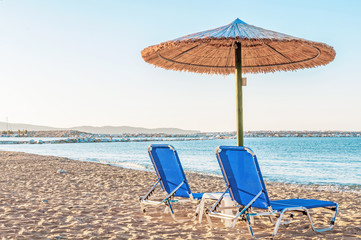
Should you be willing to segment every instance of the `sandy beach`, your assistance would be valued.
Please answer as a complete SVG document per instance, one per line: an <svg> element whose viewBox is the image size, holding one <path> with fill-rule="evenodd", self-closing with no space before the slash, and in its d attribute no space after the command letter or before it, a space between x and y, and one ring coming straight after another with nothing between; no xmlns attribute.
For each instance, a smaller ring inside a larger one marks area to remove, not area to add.
<svg viewBox="0 0 361 240"><path fill-rule="evenodd" d="M77 161L59 157L54 157L14 152L0 152L0 239L180 239L250 239L249 234L245 224L241 222L233 229L223 228L220 222L215 221L216 229L209 228L205 218L201 225L196 222L177 223L172 220L169 214L163 214L163 208L149 209L145 215L140 211L138 197L145 194L156 180L156 173L126 169L97 163ZM279 239L361 239L361 193L314 186L300 186L288 184L266 183L271 199L294 198L313 198L333 201L339 203L339 212L334 229L324 233L317 233L313 232L306 217L301 214L296 214L293 222L287 227L281 226L277 235ZM225 186L222 178L192 173L186 173L193 192L222 191ZM269 236L274 228L266 219L258 218L256 222L255 232L263 237ZM330 219L330 214L324 214L321 210L315 217L316 223L320 223L326 219ZM182 218L191 212L182 207L176 207Z"/></svg>

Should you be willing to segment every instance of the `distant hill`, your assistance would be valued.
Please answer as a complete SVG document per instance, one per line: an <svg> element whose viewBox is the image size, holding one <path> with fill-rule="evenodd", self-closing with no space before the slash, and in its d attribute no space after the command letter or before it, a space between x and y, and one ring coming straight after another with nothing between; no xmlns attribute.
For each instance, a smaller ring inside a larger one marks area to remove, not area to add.
<svg viewBox="0 0 361 240"><path fill-rule="evenodd" d="M84 132L96 133L111 134L133 133L142 133L151 134L156 133L177 134L187 134L198 133L201 131L190 130L186 130L175 128L156 128L152 129L139 127L121 126L105 126L101 127L85 126L81 126L77 127L69 128L72 130L76 130Z"/></svg>
<svg viewBox="0 0 361 240"><path fill-rule="evenodd" d="M9 123L8 126L8 130L17 131L18 129L22 130L35 131L43 131L60 130L57 128L44 126L27 124L17 123ZM7 130L7 123L5 122L0 122L0 131Z"/></svg>
<svg viewBox="0 0 361 240"><path fill-rule="evenodd" d="M101 127L85 126L81 126L69 128L57 128L45 126L27 124L17 123L9 123L9 130L16 131L19 129L23 130L34 131L41 131L64 130L76 130L84 132L99 134L119 134L128 133L132 134L139 133L153 134L154 133L177 134L189 134L198 133L201 131L193 130L187 130L175 128L156 128L152 129L139 127L121 126L105 126ZM7 124L4 122L0 122L0 131L7 130Z"/></svg>

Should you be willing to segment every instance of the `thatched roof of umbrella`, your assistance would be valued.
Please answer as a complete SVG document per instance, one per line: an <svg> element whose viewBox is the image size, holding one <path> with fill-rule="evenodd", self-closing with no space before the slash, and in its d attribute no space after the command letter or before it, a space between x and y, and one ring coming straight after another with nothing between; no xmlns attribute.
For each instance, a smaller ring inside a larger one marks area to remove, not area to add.
<svg viewBox="0 0 361 240"><path fill-rule="evenodd" d="M240 42L242 51L242 73L260 73L280 71L290 71L305 68L310 68L322 65L326 65L334 59L336 54L333 48L323 43L315 42L268 30L248 24L237 18L235 21L225 26L210 30L192 34L145 48L141 53L144 60L147 62L166 69L213 74L221 74L225 75L234 73L235 65L235 48Z"/></svg>

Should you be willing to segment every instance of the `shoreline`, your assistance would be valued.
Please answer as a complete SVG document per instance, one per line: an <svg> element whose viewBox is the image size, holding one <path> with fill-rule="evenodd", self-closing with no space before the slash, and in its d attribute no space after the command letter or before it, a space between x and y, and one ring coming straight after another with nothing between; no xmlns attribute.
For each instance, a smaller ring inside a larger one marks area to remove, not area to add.
<svg viewBox="0 0 361 240"><path fill-rule="evenodd" d="M163 213L163 208L149 209L145 215L139 209L138 196L144 195L156 180L156 173L129 169L100 163L72 160L68 158L38 155L18 152L10 152L0 151L0 238L51 239L134 239L144 238L148 239L167 238L200 239L249 239L250 235L245 225L239 222L234 229L210 229L205 220L200 224L193 222L189 222L181 224L172 221L170 215ZM281 227L277 235L278 239L304 239L345 238L352 239L361 238L361 198L359 193L345 192L340 191L336 192L317 189L305 191L304 187L266 182L267 188L271 199L302 198L312 198L337 202L340 206L334 229L323 233L316 233L311 230L306 217L297 213L294 220L287 228ZM219 192L225 189L223 178L190 172L186 173L192 192ZM272 226L266 221L259 219L255 231L262 236L268 236L273 230ZM323 223L329 218L322 213L314 218L316 224ZM174 208L179 212L181 217L186 217L184 208ZM216 226L222 227L222 223L215 222Z"/></svg>
<svg viewBox="0 0 361 240"><path fill-rule="evenodd" d="M307 183L298 183L292 182L270 181L265 178L265 181L270 184L277 185L286 185L290 187L302 187L303 189L323 191L344 192L350 192L357 193L361 194L361 184L343 184L331 183L327 184ZM125 166L130 163L127 163L122 165L115 162L111 162L101 161L100 160L94 161L75 159L64 157L52 155L46 155L30 153L25 152L21 151L6 151L0 149L0 153L3 152L12 152L28 154L32 154L42 156L50 157L65 158L74 161L97 163L126 169L138 171L150 172L154 172L153 168L136 168L129 166ZM186 173L197 174L204 175L208 177L214 177L219 178L223 180L222 175L215 174L202 172L190 171L185 170Z"/></svg>

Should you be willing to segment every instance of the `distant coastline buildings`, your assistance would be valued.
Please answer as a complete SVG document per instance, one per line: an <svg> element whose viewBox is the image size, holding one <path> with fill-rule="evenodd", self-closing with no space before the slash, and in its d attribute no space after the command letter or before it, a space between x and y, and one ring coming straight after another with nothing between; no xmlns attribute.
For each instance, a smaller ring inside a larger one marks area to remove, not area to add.
<svg viewBox="0 0 361 240"><path fill-rule="evenodd" d="M245 137L361 137L361 131L269 131L263 130L261 131L245 131L244 134ZM218 139L229 139L236 138L236 132L205 132L207 133L184 134L165 134L161 133L157 134L122 134L117 136L136 137L161 137L165 138L174 137L207 138Z"/></svg>
<svg viewBox="0 0 361 240"><path fill-rule="evenodd" d="M246 133L245 131L245 136L250 137L361 137L361 132L353 131L247 131Z"/></svg>
<svg viewBox="0 0 361 240"><path fill-rule="evenodd" d="M49 144L72 143L84 143L107 142L132 142L155 141L180 141L203 140L226 139L236 139L236 132L213 132L203 133L181 134L167 134L163 133L151 134L134 133L116 134L97 134L82 132L74 130L54 131L19 131L21 130L15 132L5 131L0 132L0 144ZM253 138L298 137L361 137L361 132L347 131L246 131L243 135L247 138Z"/></svg>
<svg viewBox="0 0 361 240"><path fill-rule="evenodd" d="M102 138L200 138L209 139L209 138L216 139L214 138L221 139L225 138L230 139L235 138L237 132L209 132L185 134L178 134L156 133L134 133L112 134L98 134L83 132L75 130L37 131L17 130L19 131L0 131L0 137L50 137L55 138L59 137L64 138L95 138L93 137ZM270 131L262 130L260 131L245 131L244 134L245 137L361 137L361 131Z"/></svg>

